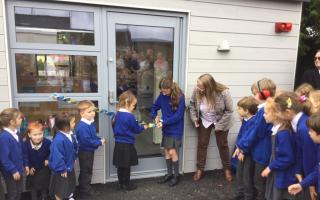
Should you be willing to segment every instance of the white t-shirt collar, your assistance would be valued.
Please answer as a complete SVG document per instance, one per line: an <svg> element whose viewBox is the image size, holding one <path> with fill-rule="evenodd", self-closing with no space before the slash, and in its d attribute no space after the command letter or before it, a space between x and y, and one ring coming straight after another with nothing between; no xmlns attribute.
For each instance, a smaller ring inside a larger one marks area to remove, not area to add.
<svg viewBox="0 0 320 200"><path fill-rule="evenodd" d="M14 131L7 127L5 127L4 130L10 133L16 140L17 141L19 142L19 136L17 134L18 130L14 130Z"/></svg>

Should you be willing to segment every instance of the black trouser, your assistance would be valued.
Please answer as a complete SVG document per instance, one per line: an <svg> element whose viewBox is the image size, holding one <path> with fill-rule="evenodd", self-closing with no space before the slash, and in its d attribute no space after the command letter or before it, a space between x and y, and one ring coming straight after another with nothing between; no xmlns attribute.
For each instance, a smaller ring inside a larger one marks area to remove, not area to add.
<svg viewBox="0 0 320 200"><path fill-rule="evenodd" d="M23 178L21 174L21 179L18 181L13 180L13 178L10 178L5 180L7 188L7 200L20 200L21 195L23 188Z"/></svg>
<svg viewBox="0 0 320 200"><path fill-rule="evenodd" d="M238 184L238 196L244 197L244 200L252 200L254 197L253 177L254 169L254 163L251 157L252 156L245 156L245 158L243 162L239 161L238 163L236 175Z"/></svg>
<svg viewBox="0 0 320 200"><path fill-rule="evenodd" d="M265 194L266 178L263 178L261 175L262 172L267 166L259 164L256 162L254 162L254 186L256 190L256 200L265 200Z"/></svg>
<svg viewBox="0 0 320 200"><path fill-rule="evenodd" d="M39 190L31 190L31 199L34 200L38 200L38 194ZM45 189L41 190L40 189L41 195L41 199L47 199L47 190Z"/></svg>
<svg viewBox="0 0 320 200"><path fill-rule="evenodd" d="M0 200L5 200L4 191L3 185L2 182L2 178L0 174Z"/></svg>
<svg viewBox="0 0 320 200"><path fill-rule="evenodd" d="M130 167L128 168L124 168L118 167L117 170L118 180L120 185L122 185L129 186L130 182L130 171L131 171Z"/></svg>
<svg viewBox="0 0 320 200"><path fill-rule="evenodd" d="M91 183L93 167L94 156L94 152L91 152L79 151L78 157L79 157L80 172L78 180L79 184L79 190L82 192L88 192L91 188Z"/></svg>

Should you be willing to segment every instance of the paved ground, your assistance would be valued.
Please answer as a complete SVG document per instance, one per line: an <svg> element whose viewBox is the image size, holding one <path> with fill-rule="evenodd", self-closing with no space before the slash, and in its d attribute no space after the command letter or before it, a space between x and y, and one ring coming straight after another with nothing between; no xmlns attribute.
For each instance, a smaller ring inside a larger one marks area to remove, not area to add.
<svg viewBox="0 0 320 200"><path fill-rule="evenodd" d="M116 183L99 184L92 186L101 193L94 198L90 198L90 200L159 200L208 200L206 199L215 200L228 200L234 192L234 188L236 184L235 181L230 183L224 180L223 176L223 172L220 170L216 170L205 173L206 175L200 182L195 182L191 179L193 174L186 174L181 177L181 182L176 186L172 188L165 184L160 185L156 183L157 178L137 180L132 181L138 186L138 189L133 191L127 192L123 192L119 190ZM27 198L23 198L23 200L27 200Z"/></svg>

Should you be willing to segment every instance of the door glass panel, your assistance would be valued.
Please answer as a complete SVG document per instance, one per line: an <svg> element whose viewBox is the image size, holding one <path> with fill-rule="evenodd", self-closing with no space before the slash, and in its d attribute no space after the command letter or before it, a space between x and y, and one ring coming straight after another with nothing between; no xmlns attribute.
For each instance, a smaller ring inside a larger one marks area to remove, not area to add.
<svg viewBox="0 0 320 200"><path fill-rule="evenodd" d="M22 7L15 7L15 15L16 37L16 42L39 43L62 44L85 45L95 45L94 36L94 13L92 12L71 11L67 10L49 9L40 8Z"/></svg>
<svg viewBox="0 0 320 200"><path fill-rule="evenodd" d="M138 97L138 104L135 113L139 121L152 122L151 114L150 110L155 99L159 94L160 91L158 87L159 82L162 77L167 77L172 78L173 70L174 29L172 28L130 25L118 24L116 26L116 65L117 87L117 98L123 91L130 90ZM136 146L139 157L143 157L156 156L160 155L160 150L159 145L161 141L161 129L147 129L141 134L137 135Z"/></svg>
<svg viewBox="0 0 320 200"><path fill-rule="evenodd" d="M67 112L71 114L75 115L77 123L80 119L80 116L77 108L75 104L72 104L60 101L55 101L57 102L19 102L18 105L19 109L24 115L28 121L39 121L45 125L45 136L50 137L52 137L54 133L53 129L54 121L53 119L56 114L62 112ZM95 118L95 123L97 130L98 133L99 131L99 115L100 114L96 113ZM98 109L98 101L92 101L95 105Z"/></svg>
<svg viewBox="0 0 320 200"><path fill-rule="evenodd" d="M98 91L97 78L97 56L68 55L58 54L23 54L17 53L15 55L18 93L52 93L56 92L69 93L95 93Z"/></svg>

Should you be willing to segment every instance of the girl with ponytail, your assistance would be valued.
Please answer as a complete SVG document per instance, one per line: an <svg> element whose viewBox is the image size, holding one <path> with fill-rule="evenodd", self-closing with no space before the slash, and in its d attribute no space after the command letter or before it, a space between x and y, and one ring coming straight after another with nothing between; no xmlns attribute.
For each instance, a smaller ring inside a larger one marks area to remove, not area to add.
<svg viewBox="0 0 320 200"><path fill-rule="evenodd" d="M161 92L152 107L152 116L158 128L162 128L163 136L161 145L164 147L165 157L166 162L167 166L167 174L157 183L165 183L169 181L169 186L173 186L179 183L179 165L178 150L181 145L183 133L184 123L185 101L184 95L179 87L177 83L168 78L162 78L159 83L159 88ZM160 109L162 114L162 119L159 118L158 113Z"/></svg>

